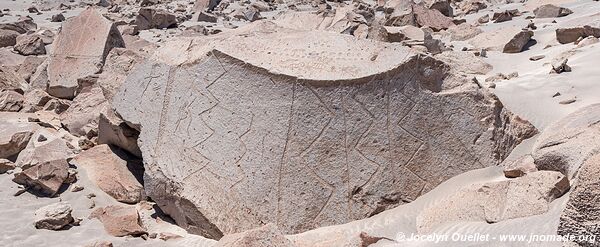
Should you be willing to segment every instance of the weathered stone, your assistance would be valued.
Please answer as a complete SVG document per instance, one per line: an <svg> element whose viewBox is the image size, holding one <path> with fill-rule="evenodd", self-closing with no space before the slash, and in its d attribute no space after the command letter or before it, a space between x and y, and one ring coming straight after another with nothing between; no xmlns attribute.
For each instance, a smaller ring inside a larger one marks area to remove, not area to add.
<svg viewBox="0 0 600 247"><path fill-rule="evenodd" d="M219 240L214 247L294 247L295 245L289 240L278 230L276 225L272 224L267 224L267 225L240 233L233 234L225 236Z"/></svg>
<svg viewBox="0 0 600 247"><path fill-rule="evenodd" d="M13 46L16 44L16 39L19 35L19 32L12 30L6 30L0 29L0 47L4 47Z"/></svg>
<svg viewBox="0 0 600 247"><path fill-rule="evenodd" d="M46 58L41 56L27 56L23 62L19 67L17 71L18 74L26 81L31 81L30 79L40 65L45 61L46 61ZM33 85L30 85L30 89L33 88Z"/></svg>
<svg viewBox="0 0 600 247"><path fill-rule="evenodd" d="M126 203L136 203L144 199L143 185L135 178L134 174L141 178L143 172L143 168L141 162L132 158L124 152L108 145L99 145L83 152L76 156L71 162L76 165L85 169L87 174L91 181L95 183L98 187L118 201Z"/></svg>
<svg viewBox="0 0 600 247"><path fill-rule="evenodd" d="M542 214L548 211L550 202L563 195L565 191L564 182L565 176L559 172L551 171L538 171L519 178L470 186L464 188L424 209L417 217L417 229L420 234L430 233L435 227L445 223L458 222L471 222L476 221L494 223L510 219Z"/></svg>
<svg viewBox="0 0 600 247"><path fill-rule="evenodd" d="M530 40L533 35L533 31L522 31L518 33L509 41L509 42L504 45L503 52L506 53L517 53L521 52Z"/></svg>
<svg viewBox="0 0 600 247"><path fill-rule="evenodd" d="M0 90L11 90L18 91L22 93L28 90L29 86L25 80L18 74L16 72L14 69L4 66L0 66Z"/></svg>
<svg viewBox="0 0 600 247"><path fill-rule="evenodd" d="M0 111L4 111L15 112L20 111L23 106L24 99L23 95L11 90L1 90L0 93Z"/></svg>
<svg viewBox="0 0 600 247"><path fill-rule="evenodd" d="M0 158L0 174L6 173L6 172L14 169L15 167L14 163L9 160Z"/></svg>
<svg viewBox="0 0 600 247"><path fill-rule="evenodd" d="M21 172L15 174L13 181L19 184L21 184L35 191L51 197L55 195L68 177L68 165L67 160L62 159L56 160L41 162L32 167L26 168Z"/></svg>
<svg viewBox="0 0 600 247"><path fill-rule="evenodd" d="M25 169L36 166L39 164L56 160L64 160L73 156L73 151L68 146L66 141L61 138L57 132L49 129L38 129L31 137L25 149L19 153L15 163L19 168Z"/></svg>
<svg viewBox="0 0 600 247"><path fill-rule="evenodd" d="M280 28L264 20L233 31L197 39L172 41L158 50L153 59L135 67L113 102L116 112L133 127L141 130L139 142L145 165L144 186L148 195L180 225L192 232L213 238L275 222L286 233L298 232L320 226L342 223L366 217L416 198L447 179L468 170L498 164L518 142L531 135L532 126L509 113L498 100L469 80L449 76L449 66L429 56L418 55L400 44L376 42L324 31L300 31Z"/></svg>
<svg viewBox="0 0 600 247"><path fill-rule="evenodd" d="M504 173L505 177L510 178L515 178L524 176L524 175L538 171L535 165L533 157L530 155L526 155L516 159L512 161L505 162L503 163L504 169Z"/></svg>
<svg viewBox="0 0 600 247"><path fill-rule="evenodd" d="M448 17L453 17L453 10L449 0L426 0L428 1L424 1L426 7L433 10L433 9L437 10L444 15Z"/></svg>
<svg viewBox="0 0 600 247"><path fill-rule="evenodd" d="M99 75L97 83L100 88L102 88L102 92L105 98L109 101L111 100L117 92L119 88L123 83L128 75L130 70L141 61L145 58L142 54L129 49L121 48L113 48L107 57L103 68L103 72Z"/></svg>
<svg viewBox="0 0 600 247"><path fill-rule="evenodd" d="M63 124L70 133L76 136L84 136L93 131L97 133L99 117L102 112L106 111L108 104L100 87L95 86L83 91L73 100L73 104L64 112L62 113L60 117Z"/></svg>
<svg viewBox="0 0 600 247"><path fill-rule="evenodd" d="M53 99L53 97L49 95L44 91L39 89L33 89L35 90L28 91L24 96L25 99L23 105L22 112L32 113L43 109L43 108L49 101Z"/></svg>
<svg viewBox="0 0 600 247"><path fill-rule="evenodd" d="M17 122L7 121L5 118L0 121L0 158L6 159L19 154L22 150L26 148L28 142L33 134L39 127L38 125L32 123L22 122Z"/></svg>
<svg viewBox="0 0 600 247"><path fill-rule="evenodd" d="M483 24L488 23L490 19L489 15L483 15L485 16L481 16L478 20L478 23Z"/></svg>
<svg viewBox="0 0 600 247"><path fill-rule="evenodd" d="M599 43L600 41L598 38L591 36L587 36L589 37L584 38L580 41L577 43L577 47L579 48L587 46L594 44Z"/></svg>
<svg viewBox="0 0 600 247"><path fill-rule="evenodd" d="M556 32L556 37L558 42L562 44L572 43L576 41L582 37L592 36L600 39L600 28L596 27L588 26L587 25L583 27L561 28L557 28L555 32Z"/></svg>
<svg viewBox="0 0 600 247"><path fill-rule="evenodd" d="M550 170L559 171L567 175L571 178L577 171L584 161L597 152L600 147L600 140L598 137L600 134L600 104L593 104L568 115L562 119L554 123L545 129L536 141L532 155L539 170Z"/></svg>
<svg viewBox="0 0 600 247"><path fill-rule="evenodd" d="M449 27L454 25L451 18L445 16L437 10L433 9L428 9L419 5L413 4L406 7L402 7L395 10L390 16L386 24L390 26L398 26L413 25L419 27L429 27L435 31L443 30Z"/></svg>
<svg viewBox="0 0 600 247"><path fill-rule="evenodd" d="M462 41L470 39L474 37L483 32L481 29L469 24L465 23L462 24L449 27L447 31L450 33L452 41L453 40Z"/></svg>
<svg viewBox="0 0 600 247"><path fill-rule="evenodd" d="M138 157L142 157L142 154L138 145L137 142L139 135L139 131L133 128L115 114L112 109L109 109L105 112L101 113L98 126L98 144L109 144L117 146L125 150Z"/></svg>
<svg viewBox="0 0 600 247"><path fill-rule="evenodd" d="M40 36L36 35L22 35L17 37L15 47L14 45L14 50L21 54L26 56L33 55L42 55L46 54L45 44L44 43Z"/></svg>
<svg viewBox="0 0 600 247"><path fill-rule="evenodd" d="M64 23L60 32L54 43L47 70L49 82L48 93L53 96L61 98L71 99L75 97L75 90L77 86L77 79L96 73L100 71L106 57L113 47L124 47L124 42L116 27L95 10L91 8L89 8L76 17L71 18Z"/></svg>
<svg viewBox="0 0 600 247"><path fill-rule="evenodd" d="M217 21L217 16L203 11L201 13L200 11L194 19L197 21L205 22L209 22L216 23Z"/></svg>
<svg viewBox="0 0 600 247"><path fill-rule="evenodd" d="M193 8L194 12L198 13L202 11L212 10L222 1L218 0L195 0L194 3Z"/></svg>
<svg viewBox="0 0 600 247"><path fill-rule="evenodd" d="M34 224L37 229L60 230L64 228L75 221L71 214L72 210L71 206L67 203L63 202L59 202L42 207L35 211L35 224Z"/></svg>
<svg viewBox="0 0 600 247"><path fill-rule="evenodd" d="M493 14L492 20L494 20L494 23L499 23L512 20L513 15L508 11L504 11L500 12L497 12Z"/></svg>
<svg viewBox="0 0 600 247"><path fill-rule="evenodd" d="M15 31L21 34L27 33L31 31L35 31L37 28L37 24L34 23L32 18L28 17L20 17L18 21L7 23L0 23L0 30L10 30Z"/></svg>
<svg viewBox="0 0 600 247"><path fill-rule="evenodd" d="M560 221L557 233L561 235L586 236L600 236L600 191L598 191L598 184L600 184L600 154L594 154L585 161L578 172L576 184L572 190L565 208L561 214ZM581 246L594 246L598 243L589 238L581 238L574 240Z"/></svg>
<svg viewBox="0 0 600 247"><path fill-rule="evenodd" d="M570 9L553 5L551 4L546 4L536 8L533 12L534 12L536 18L553 18L566 16L573 13Z"/></svg>
<svg viewBox="0 0 600 247"><path fill-rule="evenodd" d="M172 28L177 26L177 20L176 16L164 10L151 8L141 8L138 13L135 22L139 30L155 29Z"/></svg>
<svg viewBox="0 0 600 247"><path fill-rule="evenodd" d="M107 241L96 241L94 242L86 245L83 247L113 247L113 244L111 242Z"/></svg>
<svg viewBox="0 0 600 247"><path fill-rule="evenodd" d="M63 17L62 13L57 13L59 14L52 15L51 20L51 22L62 22L66 20L64 16Z"/></svg>
<svg viewBox="0 0 600 247"><path fill-rule="evenodd" d="M140 224L140 220L138 212L134 206L122 206L113 205L100 208L95 210L91 213L90 218L96 218L102 222L107 233L113 236L119 237L126 236L139 236L146 233L146 231Z"/></svg>
<svg viewBox="0 0 600 247"><path fill-rule="evenodd" d="M568 60L567 58L563 58L565 59L560 59L555 61L551 64L552 68L550 72L550 73L554 73L559 74L565 72L571 72L571 68L568 64L567 66Z"/></svg>

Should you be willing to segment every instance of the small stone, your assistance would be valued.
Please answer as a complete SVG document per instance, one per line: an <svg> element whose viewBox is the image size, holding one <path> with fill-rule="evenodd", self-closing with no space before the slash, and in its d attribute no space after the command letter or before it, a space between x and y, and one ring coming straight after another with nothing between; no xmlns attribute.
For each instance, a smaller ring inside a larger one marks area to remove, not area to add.
<svg viewBox="0 0 600 247"><path fill-rule="evenodd" d="M74 220L71 214L72 213L72 209L70 205L64 202L59 202L57 203L51 204L38 209L34 212L35 226L37 229L60 230L70 224L74 222Z"/></svg>
<svg viewBox="0 0 600 247"><path fill-rule="evenodd" d="M71 192L78 192L83 190L84 188L84 187L76 185L71 189Z"/></svg>
<svg viewBox="0 0 600 247"><path fill-rule="evenodd" d="M559 74L565 72L571 72L571 68L568 64L567 66L568 59L566 57L565 59L559 60L555 61L557 62L552 63L552 70L550 71L551 75L553 73Z"/></svg>
<svg viewBox="0 0 600 247"><path fill-rule="evenodd" d="M60 13L58 14L52 15L51 20L51 22L62 22L66 20L64 16L63 17L62 13Z"/></svg>
<svg viewBox="0 0 600 247"><path fill-rule="evenodd" d="M542 59L545 58L545 55L535 55L537 56L533 56L528 59L531 61L537 61Z"/></svg>
<svg viewBox="0 0 600 247"><path fill-rule="evenodd" d="M570 99L568 100L564 100L559 102L559 104L565 105L574 103L575 101L576 103L576 99Z"/></svg>

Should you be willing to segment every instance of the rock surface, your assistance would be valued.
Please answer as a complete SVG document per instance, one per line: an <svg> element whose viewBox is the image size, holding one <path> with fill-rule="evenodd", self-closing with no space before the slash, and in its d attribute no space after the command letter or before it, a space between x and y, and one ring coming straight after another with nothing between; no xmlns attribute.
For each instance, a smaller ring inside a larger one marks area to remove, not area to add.
<svg viewBox="0 0 600 247"><path fill-rule="evenodd" d="M448 75L448 66L430 57L413 54L405 47L317 31L301 32L279 28L269 22L259 22L254 26L237 30L238 34L215 35L211 40L175 41L134 70L113 102L118 114L141 131L139 142L145 165L145 188L147 193L167 213L191 232L213 238L258 227L263 222L276 223L283 232L290 233L367 217L416 198L448 178L465 171L499 163L520 140L530 136L533 126L509 114L499 102L469 80ZM185 50L186 56L175 58L167 54Z"/></svg>
<svg viewBox="0 0 600 247"><path fill-rule="evenodd" d="M90 218L96 218L102 222L107 233L115 237L130 236L139 236L146 233L146 231L140 224L140 220L138 212L134 206L126 206L112 205L96 209L91 213Z"/></svg>
<svg viewBox="0 0 600 247"><path fill-rule="evenodd" d="M118 201L126 203L136 203L144 199L143 185L135 178L134 173L139 176L142 175L141 163L130 159L126 153L108 145L100 145L84 151L77 156L70 162L85 169L87 174L91 181L95 183L99 188L114 198Z"/></svg>
<svg viewBox="0 0 600 247"><path fill-rule="evenodd" d="M117 47L124 47L124 42L115 25L105 18L94 9L89 8L76 17L70 19L65 22L53 45L53 49L48 66L48 77L49 81L48 92L51 95L60 98L73 99L75 96L75 90L77 87L77 79L94 74L100 71L106 57L112 48Z"/></svg>
<svg viewBox="0 0 600 247"><path fill-rule="evenodd" d="M60 230L73 223L74 219L71 214L72 210L71 206L68 203L60 202L45 206L35 211L35 226L37 229Z"/></svg>
<svg viewBox="0 0 600 247"><path fill-rule="evenodd" d="M546 4L537 8L533 11L535 15L536 18L553 18L566 16L573 13L571 10L566 8L557 6L550 4Z"/></svg>
<svg viewBox="0 0 600 247"><path fill-rule="evenodd" d="M259 228L250 230L240 233L229 235L224 236L214 247L293 247L295 246L290 240L286 239L274 224L268 224Z"/></svg>
<svg viewBox="0 0 600 247"><path fill-rule="evenodd" d="M50 197L56 195L62 185L67 179L69 177L68 170L69 166L66 160L55 160L43 162L29 168L24 169L22 172L16 173L13 181L17 183L25 186L43 194Z"/></svg>

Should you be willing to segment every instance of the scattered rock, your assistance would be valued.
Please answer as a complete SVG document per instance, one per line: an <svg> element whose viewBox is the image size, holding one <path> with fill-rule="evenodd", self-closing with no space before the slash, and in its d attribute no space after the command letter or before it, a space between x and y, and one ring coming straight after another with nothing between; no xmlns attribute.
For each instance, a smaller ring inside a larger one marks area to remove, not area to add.
<svg viewBox="0 0 600 247"><path fill-rule="evenodd" d="M565 59L557 60L552 63L552 70L549 72L559 74L565 72L571 72L571 68L568 64L567 66L568 59L567 58L563 58Z"/></svg>
<svg viewBox="0 0 600 247"><path fill-rule="evenodd" d="M582 27L564 28L557 28L555 32L556 32L556 37L559 43L564 44L571 43L576 41L582 37L592 36L598 38L600 37L600 28L590 26L586 26Z"/></svg>
<svg viewBox="0 0 600 247"><path fill-rule="evenodd" d="M166 232L162 232L158 234L158 238L164 241L172 240L174 239L178 239L182 238L182 236L172 233Z"/></svg>
<svg viewBox="0 0 600 247"><path fill-rule="evenodd" d="M513 161L504 162L504 173L505 177L510 178L515 178L524 176L527 174L532 173L538 171L535 165L533 157L530 155L525 155Z"/></svg>
<svg viewBox="0 0 600 247"><path fill-rule="evenodd" d="M216 23L217 21L217 16L214 15L203 11L198 13L196 18L194 19L197 21L205 22L209 22Z"/></svg>
<svg viewBox="0 0 600 247"><path fill-rule="evenodd" d="M491 20L490 19L489 15L485 14L487 15L482 16L478 19L478 23L483 24L487 23Z"/></svg>
<svg viewBox="0 0 600 247"><path fill-rule="evenodd" d="M66 141L61 138L57 132L49 129L38 129L31 137L25 149L19 153L15 163L19 168L25 169L36 166L39 164L56 160L63 160L73 157L73 151L68 146Z"/></svg>
<svg viewBox="0 0 600 247"><path fill-rule="evenodd" d="M105 112L101 113L99 121L98 144L110 144L121 148L138 157L143 157L137 142L139 135L139 131L131 126L120 118L110 109Z"/></svg>
<svg viewBox="0 0 600 247"><path fill-rule="evenodd" d="M0 65L0 90L11 90L16 91L22 94L27 91L28 91L29 87L28 83L14 70L8 67Z"/></svg>
<svg viewBox="0 0 600 247"><path fill-rule="evenodd" d="M545 55L535 55L537 56L533 56L528 59L531 61L537 61L542 59L545 58Z"/></svg>
<svg viewBox="0 0 600 247"><path fill-rule="evenodd" d="M536 8L533 12L534 12L536 18L554 18L566 16L573 13L570 9L553 5L551 4L546 4Z"/></svg>
<svg viewBox="0 0 600 247"><path fill-rule="evenodd" d="M591 36L589 36L582 39L582 40L577 43L577 47L579 48L587 46L594 44L599 43L600 41L598 38Z"/></svg>
<svg viewBox="0 0 600 247"><path fill-rule="evenodd" d="M19 35L19 32L12 30L6 30L0 29L0 48L3 47L13 46L16 44L16 40Z"/></svg>
<svg viewBox="0 0 600 247"><path fill-rule="evenodd" d="M137 176L141 179L143 172L143 166L141 162L132 158L124 152L108 145L99 145L82 152L73 159L72 163L85 169L90 180L95 183L98 187L118 201L126 203L136 203L144 199L144 190L142 185L135 176Z"/></svg>
<svg viewBox="0 0 600 247"><path fill-rule="evenodd" d="M5 159L0 159L0 174L3 174L14 169L15 167L14 163L9 160Z"/></svg>
<svg viewBox="0 0 600 247"><path fill-rule="evenodd" d="M61 121L69 132L76 136L85 136L90 134L90 132L98 133L98 122L100 113L106 111L108 104L104 96L101 88L96 86L90 87L92 88L85 89L75 97L71 106L63 113L60 116Z"/></svg>
<svg viewBox="0 0 600 247"><path fill-rule="evenodd" d="M52 197L58 192L64 182L68 177L68 165L67 161L63 159L64 160L59 160L47 161L25 169L21 172L15 173L13 180L15 182L42 194L47 196Z"/></svg>
<svg viewBox="0 0 600 247"><path fill-rule="evenodd" d="M139 30L156 29L170 28L177 27L177 20L176 16L166 11L161 9L147 8L141 8L139 11L137 16L135 20L136 25Z"/></svg>
<svg viewBox="0 0 600 247"><path fill-rule="evenodd" d="M51 20L51 22L62 22L66 20L64 16L63 17L62 13L57 13L59 14L52 15Z"/></svg>
<svg viewBox="0 0 600 247"><path fill-rule="evenodd" d="M0 90L0 111L9 112L17 112L21 110L23 106L24 99L23 95L11 90Z"/></svg>
<svg viewBox="0 0 600 247"><path fill-rule="evenodd" d="M564 100L559 102L559 104L565 105L574 103L575 101L576 103L576 99L567 99L569 100Z"/></svg>
<svg viewBox="0 0 600 247"><path fill-rule="evenodd" d="M14 157L19 154L22 150L26 148L29 141L33 134L39 127L37 124L30 123L24 122L16 122L8 121L8 119L2 119L0 122L0 158L5 159Z"/></svg>
<svg viewBox="0 0 600 247"><path fill-rule="evenodd" d="M91 214L89 218L96 218L102 222L107 233L115 237L132 236L139 236L146 233L146 231L140 224L140 220L138 212L134 206L127 206L111 205L94 210Z"/></svg>
<svg viewBox="0 0 600 247"><path fill-rule="evenodd" d="M64 229L67 226L74 222L74 219L71 214L72 210L71 206L67 203L63 202L59 202L42 207L35 211L35 226L37 229L58 230Z"/></svg>
<svg viewBox="0 0 600 247"><path fill-rule="evenodd" d="M44 43L40 36L36 35L22 35L17 37L15 47L14 45L14 50L21 54L26 56L33 55L42 55L46 54L45 44Z"/></svg>
<svg viewBox="0 0 600 247"><path fill-rule="evenodd" d="M531 31L522 31L518 33L504 46L503 51L505 53L517 53L521 52L530 40L534 33Z"/></svg>

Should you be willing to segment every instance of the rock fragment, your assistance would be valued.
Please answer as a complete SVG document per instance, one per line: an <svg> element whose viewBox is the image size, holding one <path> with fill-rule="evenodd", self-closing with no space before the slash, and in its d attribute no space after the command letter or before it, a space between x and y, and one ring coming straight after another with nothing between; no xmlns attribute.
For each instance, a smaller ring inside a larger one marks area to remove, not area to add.
<svg viewBox="0 0 600 247"><path fill-rule="evenodd" d="M63 202L59 202L42 207L35 211L35 226L37 229L58 230L64 229L67 226L74 222L74 219L71 214L72 210L71 206L67 203Z"/></svg>
<svg viewBox="0 0 600 247"><path fill-rule="evenodd" d="M0 111L11 112L16 112L21 110L23 106L24 99L23 95L11 90L4 90L0 91Z"/></svg>
<svg viewBox="0 0 600 247"><path fill-rule="evenodd" d="M522 31L518 33L509 41L509 42L504 45L503 52L506 53L517 53L521 52L533 36L533 32L531 31Z"/></svg>
<svg viewBox="0 0 600 247"><path fill-rule="evenodd" d="M149 8L141 8L139 11L135 21L136 26L140 30L155 29L172 28L177 26L177 20L176 16L166 11L161 9Z"/></svg>
<svg viewBox="0 0 600 247"><path fill-rule="evenodd" d="M118 201L126 203L136 203L144 199L144 193L142 185L134 175L141 177L143 170L141 162L130 157L124 152L108 145L99 145L85 151L77 155L72 161L72 163L85 169L87 174L91 181L95 183L99 188L114 198Z"/></svg>
<svg viewBox="0 0 600 247"><path fill-rule="evenodd" d="M600 28L587 25L582 27L561 28L557 28L555 32L556 34L557 41L562 44L572 43L578 40L579 38L584 37L592 36L600 39Z"/></svg>
<svg viewBox="0 0 600 247"><path fill-rule="evenodd" d="M5 159L13 157L19 154L22 150L26 148L29 141L33 134L39 127L38 125L32 123L20 122L10 122L5 119L0 120L0 158Z"/></svg>
<svg viewBox="0 0 600 247"><path fill-rule="evenodd" d="M24 169L23 171L15 174L13 181L17 183L25 186L33 191L42 193L43 195L51 197L57 194L62 185L68 177L68 164L66 160L53 160L37 164L35 166Z"/></svg>
<svg viewBox="0 0 600 247"><path fill-rule="evenodd" d="M267 224L267 225L240 233L235 234L227 235L220 239L214 247L264 247L268 246L285 247L294 247L295 245L282 234L277 228L274 224Z"/></svg>
<svg viewBox="0 0 600 247"><path fill-rule="evenodd" d="M533 12L534 12L536 18L554 18L566 16L573 13L570 9L553 5L551 4L546 4L536 8Z"/></svg>
<svg viewBox="0 0 600 247"><path fill-rule="evenodd" d="M33 55L42 55L46 54L45 44L40 36L36 35L23 35L18 37L17 36L15 47L14 45L14 50L21 54L26 56Z"/></svg>
<svg viewBox="0 0 600 247"><path fill-rule="evenodd" d="M571 72L571 68L568 64L567 66L568 60L569 59L565 58L563 59L557 60L551 64L552 68L550 72L550 73L554 73L559 74L565 72Z"/></svg>
<svg viewBox="0 0 600 247"><path fill-rule="evenodd" d="M146 233L146 231L140 224L140 220L138 212L134 206L126 206L113 205L104 207L95 210L91 213L90 218L96 218L102 222L107 233L115 237L132 236L139 236Z"/></svg>
<svg viewBox="0 0 600 247"><path fill-rule="evenodd" d="M15 167L14 163L9 160L0 158L0 174L3 174L9 171L14 169Z"/></svg>

